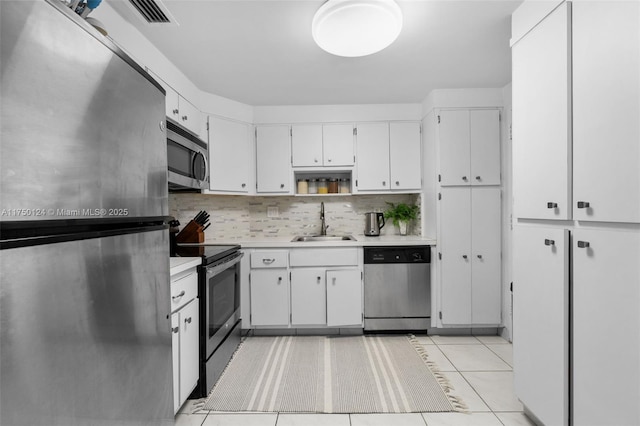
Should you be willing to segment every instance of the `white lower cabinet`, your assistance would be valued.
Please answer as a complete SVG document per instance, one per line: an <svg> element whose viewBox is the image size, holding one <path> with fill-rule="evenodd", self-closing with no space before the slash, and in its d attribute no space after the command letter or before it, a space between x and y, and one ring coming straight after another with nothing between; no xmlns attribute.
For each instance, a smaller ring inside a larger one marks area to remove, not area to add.
<svg viewBox="0 0 640 426"><path fill-rule="evenodd" d="M257 326L285 326L289 324L289 299L288 295L289 279L287 268L274 268L272 269L264 269L252 270L251 275L250 289L251 293L251 324Z"/></svg>
<svg viewBox="0 0 640 426"><path fill-rule="evenodd" d="M295 326L298 325L326 325L327 319L326 272L324 268L296 268L291 270L291 324Z"/></svg>
<svg viewBox="0 0 640 426"><path fill-rule="evenodd" d="M513 333L515 392L526 408L545 425L569 425L569 405L573 425L640 425L640 324L638 307L640 302L640 228L575 228L571 231L551 226L518 225L514 232L514 274L513 295L514 329Z"/></svg>
<svg viewBox="0 0 640 426"><path fill-rule="evenodd" d="M438 314L443 326L470 326L499 325L501 321L501 195L500 187L451 187L442 189L440 203L438 239L440 309Z"/></svg>
<svg viewBox="0 0 640 426"><path fill-rule="evenodd" d="M362 248L335 248L294 248L290 250L257 250L251 253L250 295L251 301L251 327L287 328L357 327L363 325Z"/></svg>
<svg viewBox="0 0 640 426"><path fill-rule="evenodd" d="M513 347L515 392L524 405L543 423L549 425L568 425L569 409L569 275L567 266L569 261L569 231L559 228L516 226L514 230L513 321Z"/></svg>
<svg viewBox="0 0 640 426"><path fill-rule="evenodd" d="M613 425L625 426L640 425L640 230L606 229L581 229L574 230L572 242L573 263L572 334L572 364L573 424L598 426Z"/></svg>
<svg viewBox="0 0 640 426"><path fill-rule="evenodd" d="M171 278L171 311L173 374L174 413L176 413L196 386L199 376L199 307L197 295L197 273L195 269Z"/></svg>
<svg viewBox="0 0 640 426"><path fill-rule="evenodd" d="M331 270L327 271L327 285L326 289L327 309L327 326L359 326L363 324L362 281L362 275L360 271L356 269L348 269L344 270Z"/></svg>

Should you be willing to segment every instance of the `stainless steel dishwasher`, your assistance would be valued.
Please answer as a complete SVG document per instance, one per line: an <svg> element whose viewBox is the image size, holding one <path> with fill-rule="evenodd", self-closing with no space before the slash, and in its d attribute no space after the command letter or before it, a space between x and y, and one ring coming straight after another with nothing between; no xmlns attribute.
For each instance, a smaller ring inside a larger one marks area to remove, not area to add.
<svg viewBox="0 0 640 426"><path fill-rule="evenodd" d="M425 330L430 327L431 305L430 264L430 246L390 246L386 247L364 247L364 331L380 331Z"/></svg>

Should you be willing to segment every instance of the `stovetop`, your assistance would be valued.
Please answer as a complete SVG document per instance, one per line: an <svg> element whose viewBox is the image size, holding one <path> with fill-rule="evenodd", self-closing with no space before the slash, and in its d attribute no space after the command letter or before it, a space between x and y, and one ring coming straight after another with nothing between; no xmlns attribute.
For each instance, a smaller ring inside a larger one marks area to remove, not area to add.
<svg viewBox="0 0 640 426"><path fill-rule="evenodd" d="M200 244L178 244L176 248L176 257L201 257L205 265L215 262L236 252L240 249L240 245L222 245Z"/></svg>

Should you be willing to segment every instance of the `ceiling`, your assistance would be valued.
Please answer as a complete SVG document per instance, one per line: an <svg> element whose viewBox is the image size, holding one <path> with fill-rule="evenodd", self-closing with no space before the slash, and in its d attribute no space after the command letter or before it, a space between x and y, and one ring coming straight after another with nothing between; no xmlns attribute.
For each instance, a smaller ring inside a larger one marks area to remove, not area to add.
<svg viewBox="0 0 640 426"><path fill-rule="evenodd" d="M344 58L334 56L318 48L311 37L311 23L314 14L324 0L163 0L165 5L179 25L150 25L142 21L125 0L109 1L114 9L137 28L201 90L251 105L320 105L343 104L420 103L433 89L502 87L511 81L510 15L523 0L397 0L403 12L404 25L400 36L390 47L376 54L359 58Z"/></svg>

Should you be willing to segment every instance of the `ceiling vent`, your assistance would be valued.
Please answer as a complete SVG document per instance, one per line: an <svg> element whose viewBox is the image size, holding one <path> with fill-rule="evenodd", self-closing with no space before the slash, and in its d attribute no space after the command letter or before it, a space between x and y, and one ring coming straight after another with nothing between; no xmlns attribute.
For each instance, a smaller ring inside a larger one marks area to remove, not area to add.
<svg viewBox="0 0 640 426"><path fill-rule="evenodd" d="M136 10L137 10L144 20L149 24L162 24L177 25L177 23L171 14L161 0L129 0L130 5Z"/></svg>

